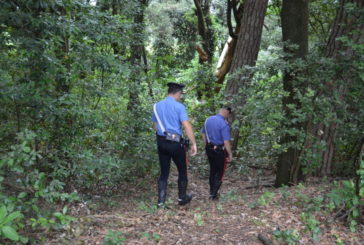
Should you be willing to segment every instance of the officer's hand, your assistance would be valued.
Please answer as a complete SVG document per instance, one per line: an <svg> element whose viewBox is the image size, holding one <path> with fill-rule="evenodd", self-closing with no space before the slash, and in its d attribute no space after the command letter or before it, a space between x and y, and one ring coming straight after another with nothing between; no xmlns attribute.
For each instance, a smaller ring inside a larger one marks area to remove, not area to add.
<svg viewBox="0 0 364 245"><path fill-rule="evenodd" d="M191 156L195 156L197 153L197 145L196 144L192 144L190 150L190 154Z"/></svg>
<svg viewBox="0 0 364 245"><path fill-rule="evenodd" d="M232 155L229 154L227 158L227 162L231 162L232 160Z"/></svg>

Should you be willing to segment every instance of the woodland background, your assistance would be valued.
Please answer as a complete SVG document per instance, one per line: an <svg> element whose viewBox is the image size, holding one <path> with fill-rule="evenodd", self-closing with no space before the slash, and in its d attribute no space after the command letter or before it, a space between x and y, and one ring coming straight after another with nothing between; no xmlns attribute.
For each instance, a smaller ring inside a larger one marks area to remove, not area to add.
<svg viewBox="0 0 364 245"><path fill-rule="evenodd" d="M111 197L120 189L136 188L151 185L158 175L159 168L150 116L153 103L165 97L167 82L179 82L187 85L184 101L198 139L205 118L215 113L221 104L233 105L232 126L234 157L231 167L238 180L250 169L259 170L258 187L264 184L259 182L265 169L272 170L268 175L274 177L274 187L302 186L311 178L317 179L316 185L332 182L319 206L353 232L363 234L364 164L362 160L364 137L364 0L358 0L226 0L74 0L0 0L0 157L0 241L37 244L47 241L47 234L60 234L69 228L78 218L67 209L81 203L92 203L94 196ZM191 172L206 177L208 167L204 162L203 143L199 142L199 156L190 164ZM309 233L318 240L317 221L313 212L300 217L308 226ZM298 241L297 232L281 230L271 238L292 244ZM110 233L102 240L106 244L120 244L123 240L118 233ZM268 191L262 199L269 199Z"/></svg>

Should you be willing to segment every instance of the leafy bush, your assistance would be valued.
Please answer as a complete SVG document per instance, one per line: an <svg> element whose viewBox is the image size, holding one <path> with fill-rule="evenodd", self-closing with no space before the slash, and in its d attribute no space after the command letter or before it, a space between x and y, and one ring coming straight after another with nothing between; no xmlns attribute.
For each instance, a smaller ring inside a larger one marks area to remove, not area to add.
<svg viewBox="0 0 364 245"><path fill-rule="evenodd" d="M105 236L102 242L102 245L119 245L123 244L126 239L123 234L123 233L119 231L115 231L109 230L107 234Z"/></svg>
<svg viewBox="0 0 364 245"><path fill-rule="evenodd" d="M17 233L17 229L21 227L23 225L20 221L20 219L24 216L18 211L8 213L7 209L5 206L1 206L0 209L0 240L2 240L2 238L6 238L13 241L21 241L21 242L26 244L27 240L26 238L21 236Z"/></svg>
<svg viewBox="0 0 364 245"><path fill-rule="evenodd" d="M275 230L273 233L273 235L278 242L291 245L292 244L299 244L299 240L300 238L299 234L297 230L291 230L287 229L289 230Z"/></svg>
<svg viewBox="0 0 364 245"><path fill-rule="evenodd" d="M300 216L303 222L306 226L305 231L310 232L313 239L313 240L318 241L319 239L320 230L319 226L320 222L317 220L316 219L313 214L309 213L302 213Z"/></svg>
<svg viewBox="0 0 364 245"><path fill-rule="evenodd" d="M358 218L359 220L361 210L364 204L364 194L363 189L364 183L363 178L364 180L364 164L362 161L361 168L357 171L360 176L359 185L359 192L357 195L355 185L352 180L346 180L339 183L335 183L334 188L328 195L330 202L329 206L337 210L336 218L345 218L351 230L354 232L358 223Z"/></svg>

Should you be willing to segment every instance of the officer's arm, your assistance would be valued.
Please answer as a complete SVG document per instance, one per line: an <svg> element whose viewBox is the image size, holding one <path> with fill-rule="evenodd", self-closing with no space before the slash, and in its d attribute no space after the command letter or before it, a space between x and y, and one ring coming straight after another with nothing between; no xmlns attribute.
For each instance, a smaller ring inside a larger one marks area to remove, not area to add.
<svg viewBox="0 0 364 245"><path fill-rule="evenodd" d="M155 131L157 131L157 126L156 122L153 122L153 126L152 126Z"/></svg>
<svg viewBox="0 0 364 245"><path fill-rule="evenodd" d="M225 140L224 143L225 150L227 151L228 155L228 161L230 162L232 160L232 156L231 145L229 140Z"/></svg>
<svg viewBox="0 0 364 245"><path fill-rule="evenodd" d="M195 137L193 131L192 125L187 120L183 120L185 121L182 121L182 124L186 133L186 134L189 139L191 143L191 154L194 155L197 153L197 150Z"/></svg>

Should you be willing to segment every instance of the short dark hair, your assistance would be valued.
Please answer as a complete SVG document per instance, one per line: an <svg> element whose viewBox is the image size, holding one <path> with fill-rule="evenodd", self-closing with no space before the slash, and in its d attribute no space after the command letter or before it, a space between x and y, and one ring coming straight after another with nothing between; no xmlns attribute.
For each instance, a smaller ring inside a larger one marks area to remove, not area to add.
<svg viewBox="0 0 364 245"><path fill-rule="evenodd" d="M183 90L181 89L183 88L175 87L172 86L168 88L168 94L174 94Z"/></svg>
<svg viewBox="0 0 364 245"><path fill-rule="evenodd" d="M229 106L222 106L222 108L228 110L230 114L231 112L232 114L232 108Z"/></svg>
<svg viewBox="0 0 364 245"><path fill-rule="evenodd" d="M170 83L167 84L168 88L168 94L174 94L178 92L183 91L183 89L185 86L186 85L182 84L170 82Z"/></svg>

